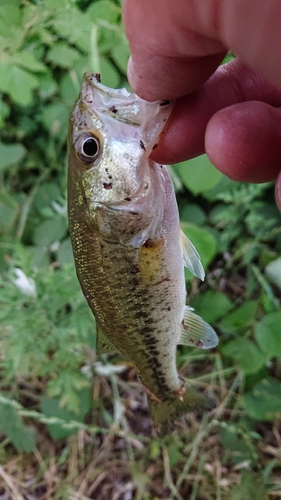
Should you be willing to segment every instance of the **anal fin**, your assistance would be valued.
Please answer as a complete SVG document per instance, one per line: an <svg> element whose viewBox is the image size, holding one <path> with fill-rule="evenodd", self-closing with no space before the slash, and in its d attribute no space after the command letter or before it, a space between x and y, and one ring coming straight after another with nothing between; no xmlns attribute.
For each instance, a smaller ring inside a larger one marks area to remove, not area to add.
<svg viewBox="0 0 281 500"><path fill-rule="evenodd" d="M213 348L217 346L219 340L217 335L213 328L207 323L199 316L194 313L192 308L185 306L185 311L181 334L178 344L180 345L195 346L205 349Z"/></svg>
<svg viewBox="0 0 281 500"><path fill-rule="evenodd" d="M98 355L105 354L110 354L118 352L118 351L108 338L102 331L101 327L97 324L97 334L96 347L96 351Z"/></svg>

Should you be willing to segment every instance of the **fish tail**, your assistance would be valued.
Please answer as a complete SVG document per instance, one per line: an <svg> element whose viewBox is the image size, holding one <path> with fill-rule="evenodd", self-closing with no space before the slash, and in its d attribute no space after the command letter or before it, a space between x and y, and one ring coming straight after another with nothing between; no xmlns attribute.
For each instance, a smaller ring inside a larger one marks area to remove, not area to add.
<svg viewBox="0 0 281 500"><path fill-rule="evenodd" d="M149 407L153 421L155 426L162 426L162 424L169 425L169 423L173 423L176 419L182 416L186 413L195 411L202 413L205 411L210 410L214 407L214 403L211 399L192 388L184 385L180 392L181 393L176 393L161 401L157 401L154 399L149 398Z"/></svg>

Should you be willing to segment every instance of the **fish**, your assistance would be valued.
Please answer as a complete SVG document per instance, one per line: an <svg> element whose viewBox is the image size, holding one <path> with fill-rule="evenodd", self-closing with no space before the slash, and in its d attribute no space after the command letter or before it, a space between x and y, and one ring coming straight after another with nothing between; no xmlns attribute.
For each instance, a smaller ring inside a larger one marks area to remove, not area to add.
<svg viewBox="0 0 281 500"><path fill-rule="evenodd" d="M219 341L214 329L186 305L185 266L197 277L204 280L204 272L199 255L192 243L181 230L177 203L173 186L167 167L156 163L149 158L156 146L173 104L168 101L148 102L124 89L112 89L102 84L99 75L85 72L81 92L70 117L68 147L68 208L69 226L77 276L86 299L95 317L97 330L97 354L118 352L135 366L138 375L147 392L149 408L155 426L175 421L189 411L204 412L212 407L212 400L189 385L178 374L176 362L177 345L197 346L206 349L215 347Z"/></svg>

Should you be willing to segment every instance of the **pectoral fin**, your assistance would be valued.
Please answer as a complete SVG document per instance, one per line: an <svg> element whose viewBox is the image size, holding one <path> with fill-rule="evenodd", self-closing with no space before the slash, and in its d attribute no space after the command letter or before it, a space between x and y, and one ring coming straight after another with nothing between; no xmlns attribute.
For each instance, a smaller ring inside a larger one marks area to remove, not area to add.
<svg viewBox="0 0 281 500"><path fill-rule="evenodd" d="M189 270L193 274L199 278L204 282L205 274L199 254L194 246L182 230L181 229L180 236L180 244L182 252L184 264Z"/></svg>
<svg viewBox="0 0 281 500"><path fill-rule="evenodd" d="M96 347L96 351L98 355L116 353L117 351L116 347L115 347L107 337L102 331L100 327L100 326L97 325L97 334Z"/></svg>
<svg viewBox="0 0 281 500"><path fill-rule="evenodd" d="M218 338L216 333L211 326L207 323L199 316L194 313L192 308L185 306L185 312L180 339L178 343L180 345L196 346L205 349L214 348L218 343Z"/></svg>

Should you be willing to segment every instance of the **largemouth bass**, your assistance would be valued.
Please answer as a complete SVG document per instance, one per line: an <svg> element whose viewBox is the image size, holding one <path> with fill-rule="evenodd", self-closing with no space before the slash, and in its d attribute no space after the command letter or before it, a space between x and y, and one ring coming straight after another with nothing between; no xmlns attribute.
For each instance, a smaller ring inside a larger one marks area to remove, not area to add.
<svg viewBox="0 0 281 500"><path fill-rule="evenodd" d="M179 377L176 366L176 350L178 344L210 348L217 345L217 335L211 327L185 305L186 295L184 272L184 264L197 276L203 279L204 273L198 253L192 244L180 230L178 209L172 183L167 169L149 158L171 109L171 104L166 101L148 103L125 89L113 90L101 84L98 75L87 73L84 77L81 93L70 118L69 141L68 206L70 231L77 273L83 292L96 318L97 330L97 353L120 352L126 359L132 361L149 396L149 406L155 424L161 424L168 420L172 421L187 411L208 409L210 405L209 399L189 386Z"/></svg>

